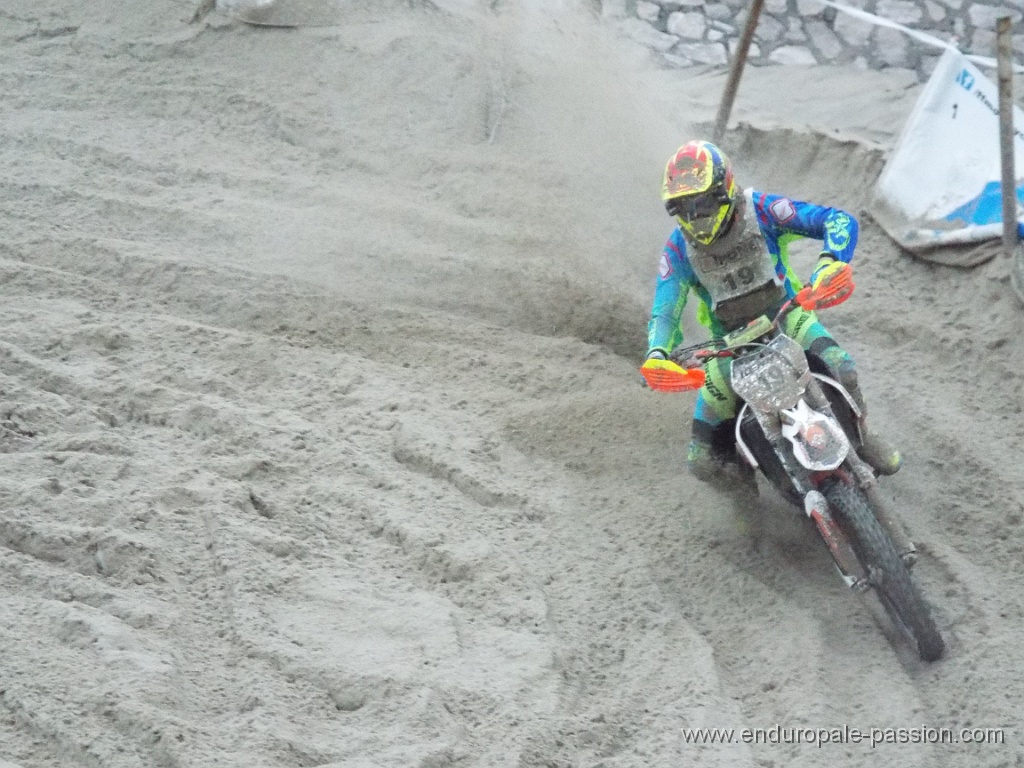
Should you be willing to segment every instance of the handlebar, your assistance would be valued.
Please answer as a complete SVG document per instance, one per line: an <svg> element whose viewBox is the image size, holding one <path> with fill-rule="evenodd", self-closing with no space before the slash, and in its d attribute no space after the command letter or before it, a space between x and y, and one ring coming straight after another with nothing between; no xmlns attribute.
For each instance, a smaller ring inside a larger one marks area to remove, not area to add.
<svg viewBox="0 0 1024 768"><path fill-rule="evenodd" d="M742 328L732 331L724 337L676 349L669 356L667 360L648 360L640 370L651 389L666 391L682 391L700 388L704 382L703 366L711 359L735 357L739 348L759 343L759 339L776 329L786 314L798 306L807 311L833 307L847 300L855 288L852 278L852 270L848 264L815 287L805 286L792 298L786 301L773 317L761 316Z"/></svg>

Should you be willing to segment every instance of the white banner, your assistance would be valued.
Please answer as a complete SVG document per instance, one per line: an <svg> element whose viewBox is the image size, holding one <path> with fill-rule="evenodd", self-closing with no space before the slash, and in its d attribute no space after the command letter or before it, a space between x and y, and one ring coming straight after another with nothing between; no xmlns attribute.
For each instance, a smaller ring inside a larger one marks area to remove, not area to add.
<svg viewBox="0 0 1024 768"><path fill-rule="evenodd" d="M947 48L925 86L878 181L870 209L872 215L900 245L910 251L951 265L972 266L996 255L1001 247L1002 225L1001 169L997 86L961 53ZM1024 197L1024 111L1014 105L1014 153L1018 222ZM936 251L944 245L984 244L972 249ZM1024 223L1017 226L1024 235Z"/></svg>

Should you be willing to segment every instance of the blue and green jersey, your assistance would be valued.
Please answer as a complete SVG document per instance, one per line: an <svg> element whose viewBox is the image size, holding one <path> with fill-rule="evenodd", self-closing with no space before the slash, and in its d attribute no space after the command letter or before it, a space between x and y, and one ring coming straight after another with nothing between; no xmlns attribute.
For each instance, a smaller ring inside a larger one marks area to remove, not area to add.
<svg viewBox="0 0 1024 768"><path fill-rule="evenodd" d="M797 238L810 238L822 241L822 250L847 263L852 259L858 236L858 223L852 215L837 208L822 206L748 189L745 193L748 205L753 205L761 232L774 262L775 269L790 299L803 286L789 264L788 245ZM698 296L697 319L717 338L726 331L713 315L711 295L698 279L687 257L687 245L681 229L677 227L667 241L662 253L648 333L648 350L660 349L668 354L683 341L681 318L691 290Z"/></svg>

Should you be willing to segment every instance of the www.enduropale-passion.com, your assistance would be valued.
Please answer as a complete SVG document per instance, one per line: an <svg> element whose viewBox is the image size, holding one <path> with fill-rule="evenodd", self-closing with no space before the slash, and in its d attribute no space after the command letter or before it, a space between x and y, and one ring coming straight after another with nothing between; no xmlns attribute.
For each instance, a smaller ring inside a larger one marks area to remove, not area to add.
<svg viewBox="0 0 1024 768"><path fill-rule="evenodd" d="M865 744L873 748L888 744L1005 744L1005 729L976 727L956 729L925 726L882 728L884 727L858 728L845 725L831 728L819 728L777 725L769 728L722 729L718 728L682 728L681 733L684 743L696 745L761 744L783 744L787 745L804 744L821 747L830 744Z"/></svg>

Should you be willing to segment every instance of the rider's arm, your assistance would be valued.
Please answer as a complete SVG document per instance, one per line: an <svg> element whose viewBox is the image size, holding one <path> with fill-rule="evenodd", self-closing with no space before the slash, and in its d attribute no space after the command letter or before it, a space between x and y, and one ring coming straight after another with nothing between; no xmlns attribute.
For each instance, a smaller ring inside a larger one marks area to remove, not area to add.
<svg viewBox="0 0 1024 768"><path fill-rule="evenodd" d="M763 224L777 231L779 236L793 235L812 238L822 241L822 252L827 253L837 260L848 263L852 260L858 237L858 222L854 216L841 209L790 199L777 195L755 192L753 196L758 215Z"/></svg>
<svg viewBox="0 0 1024 768"><path fill-rule="evenodd" d="M686 249L684 240L677 228L665 244L659 264L659 271L648 329L648 353L658 350L667 355L682 342L683 337L681 319L694 278L692 269L685 257Z"/></svg>

